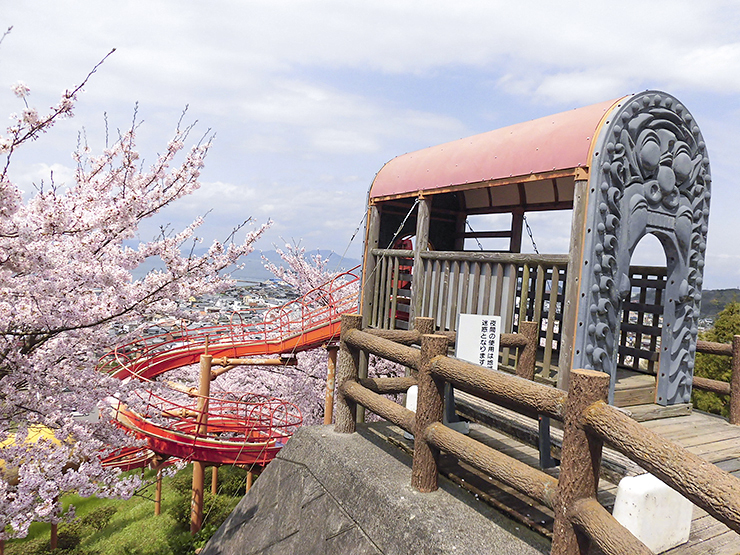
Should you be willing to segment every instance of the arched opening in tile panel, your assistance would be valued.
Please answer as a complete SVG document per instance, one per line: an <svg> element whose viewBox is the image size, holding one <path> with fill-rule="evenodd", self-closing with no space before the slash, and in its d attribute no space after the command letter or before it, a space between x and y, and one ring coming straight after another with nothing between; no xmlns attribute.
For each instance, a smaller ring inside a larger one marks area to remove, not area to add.
<svg viewBox="0 0 740 555"><path fill-rule="evenodd" d="M630 289L629 298L623 300L621 310L621 325L618 358L618 368L655 376L659 370L659 363L666 283L666 256L663 247L658 238L651 234L646 234L640 241L633 252L630 264Z"/></svg>

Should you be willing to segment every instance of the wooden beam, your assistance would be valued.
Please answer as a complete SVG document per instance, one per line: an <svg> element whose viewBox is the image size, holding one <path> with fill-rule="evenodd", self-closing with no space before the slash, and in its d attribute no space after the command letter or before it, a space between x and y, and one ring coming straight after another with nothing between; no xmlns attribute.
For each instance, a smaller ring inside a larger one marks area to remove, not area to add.
<svg viewBox="0 0 740 555"><path fill-rule="evenodd" d="M421 253L429 250L429 236L431 209L431 198L421 198L418 209L416 232L416 238L414 248L413 276L411 290L411 308L409 316L411 322L420 312L423 293L422 289L424 281L424 265L421 257Z"/></svg>
<svg viewBox="0 0 740 555"><path fill-rule="evenodd" d="M561 389L568 389L569 372L573 361L573 348L577 326L577 320L579 297L581 267L583 255L583 243L585 238L588 198L588 182L584 180L575 181L573 208L570 237L570 245L569 249L570 257L566 272L567 278L564 295L562 318L560 326L561 338L558 366L557 387Z"/></svg>

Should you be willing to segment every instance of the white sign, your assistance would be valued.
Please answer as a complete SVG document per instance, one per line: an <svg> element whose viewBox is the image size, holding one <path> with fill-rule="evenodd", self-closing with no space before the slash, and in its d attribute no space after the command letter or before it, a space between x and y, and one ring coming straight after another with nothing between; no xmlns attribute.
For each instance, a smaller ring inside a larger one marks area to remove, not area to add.
<svg viewBox="0 0 740 555"><path fill-rule="evenodd" d="M497 370L499 358L499 348L501 328L501 316L466 314L459 314L458 318L455 356L466 361Z"/></svg>

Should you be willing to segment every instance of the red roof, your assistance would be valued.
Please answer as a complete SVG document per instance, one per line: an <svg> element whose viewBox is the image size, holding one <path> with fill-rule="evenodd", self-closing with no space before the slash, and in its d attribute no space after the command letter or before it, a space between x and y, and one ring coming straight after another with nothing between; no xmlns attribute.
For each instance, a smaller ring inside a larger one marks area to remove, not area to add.
<svg viewBox="0 0 740 555"><path fill-rule="evenodd" d="M620 98L530 121L402 155L388 162L378 173L371 187L370 198L376 198L412 195L417 192L482 183L490 186L512 182L511 178L527 178L541 174L588 167L591 146L603 119L624 98Z"/></svg>

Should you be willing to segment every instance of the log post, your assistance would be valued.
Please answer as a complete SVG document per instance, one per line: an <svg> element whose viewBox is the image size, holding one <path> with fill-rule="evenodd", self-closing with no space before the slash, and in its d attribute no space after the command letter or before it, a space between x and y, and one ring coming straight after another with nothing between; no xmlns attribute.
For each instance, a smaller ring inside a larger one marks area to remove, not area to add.
<svg viewBox="0 0 740 555"><path fill-rule="evenodd" d="M421 360L418 375L418 394L414 436L414 454L412 468L412 486L423 493L435 491L438 487L438 464L439 450L427 442L425 438L425 431L427 426L435 422L441 422L444 410L444 380L434 377L431 372L433 359L438 356L447 354L447 337L438 335L423 335L421 342Z"/></svg>
<svg viewBox="0 0 740 555"><path fill-rule="evenodd" d="M254 474L252 470L249 470L247 474L245 490L245 493L249 491L251 488L253 484L254 478Z"/></svg>
<svg viewBox="0 0 740 555"><path fill-rule="evenodd" d="M333 418L334 396L338 346L334 345L328 345L326 349L328 353L326 389L325 396L324 424L328 425L332 423Z"/></svg>
<svg viewBox="0 0 740 555"><path fill-rule="evenodd" d="M435 333L435 325L434 318L417 316L414 320L414 329L418 331L422 335L429 335Z"/></svg>
<svg viewBox="0 0 740 555"><path fill-rule="evenodd" d="M536 355L538 344L538 322L522 321L519 326L518 332L522 335L526 337L527 341L526 347L520 349L517 363L516 372L517 376L521 377L528 380L533 380L535 373Z"/></svg>
<svg viewBox="0 0 740 555"><path fill-rule="evenodd" d="M730 398L730 411L729 420L732 425L740 425L740 335L734 335L732 342L731 377Z"/></svg>
<svg viewBox="0 0 740 555"><path fill-rule="evenodd" d="M193 465L192 494L191 499L191 516L190 529L191 535L195 535L200 531L202 524L204 497L205 466L203 462L194 460Z"/></svg>
<svg viewBox="0 0 740 555"><path fill-rule="evenodd" d="M569 555L576 554L585 555L589 552L590 539L576 530L570 514L575 502L587 498L595 498L597 493L603 441L595 436L586 433L582 417L584 410L597 401L607 399L609 388L609 375L595 370L579 370L571 370L563 421L564 426L558 494L554 508L555 516L553 531L552 555Z"/></svg>
<svg viewBox="0 0 740 555"><path fill-rule="evenodd" d="M431 334L435 334L435 328L434 319L429 317L414 317L413 322L413 329L419 332L420 336ZM409 377L410 376L416 377L418 372L414 368L406 366L405 371L405 376ZM406 398L404 394L403 402L405 405Z"/></svg>
<svg viewBox="0 0 740 555"><path fill-rule="evenodd" d="M359 365L359 350L349 346L346 341L347 335L353 330L361 329L362 316L355 314L342 314L341 319L340 343L337 368L336 418L335 427L335 433L354 433L356 428L357 406L355 402L345 398L341 388L346 381L358 381Z"/></svg>
<svg viewBox="0 0 740 555"><path fill-rule="evenodd" d="M207 432L208 402L210 391L212 356L205 354L200 356L200 377L197 406L198 417L195 432L195 436L205 436ZM191 502L191 520L190 529L192 536L200 531L202 524L205 474L205 464L200 461L193 461L192 495Z"/></svg>
<svg viewBox="0 0 740 555"><path fill-rule="evenodd" d="M216 466L212 466L211 487L211 494L215 496L218 492L218 467Z"/></svg>
<svg viewBox="0 0 740 555"><path fill-rule="evenodd" d="M156 483L154 505L154 512L155 516L159 516L161 513L161 505L162 483L162 474L161 469L158 469L156 476Z"/></svg>

